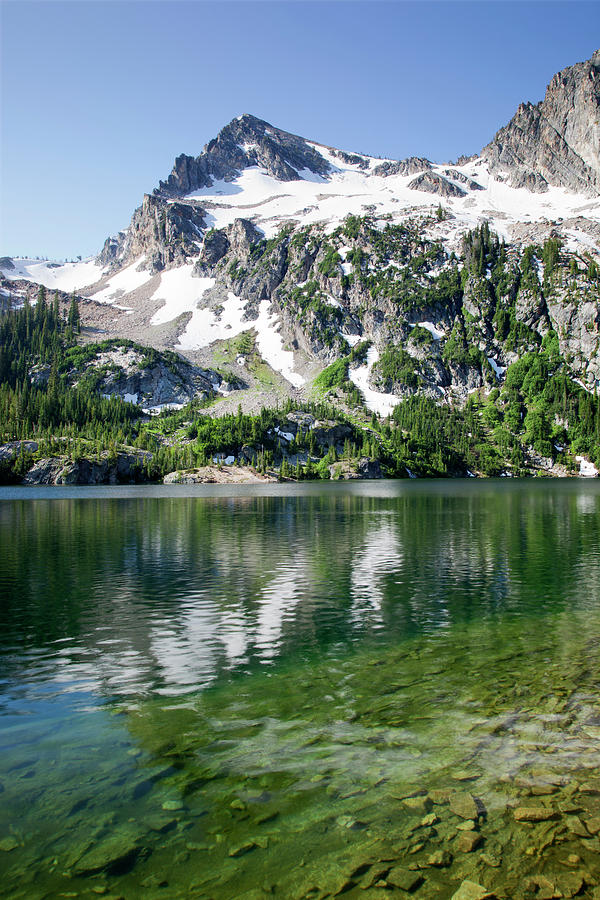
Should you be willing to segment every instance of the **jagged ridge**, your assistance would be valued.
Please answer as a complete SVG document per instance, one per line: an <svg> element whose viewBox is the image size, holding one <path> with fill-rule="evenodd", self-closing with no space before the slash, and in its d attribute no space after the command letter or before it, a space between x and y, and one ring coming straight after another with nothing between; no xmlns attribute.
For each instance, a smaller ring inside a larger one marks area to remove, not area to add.
<svg viewBox="0 0 600 900"><path fill-rule="evenodd" d="M500 130L482 152L482 156L488 161L492 172L509 174L511 184L516 187L526 187L533 191L546 191L549 184L596 196L600 191L600 49L589 60L564 69L552 78L543 101L535 105L528 103L521 104L512 120Z"/></svg>

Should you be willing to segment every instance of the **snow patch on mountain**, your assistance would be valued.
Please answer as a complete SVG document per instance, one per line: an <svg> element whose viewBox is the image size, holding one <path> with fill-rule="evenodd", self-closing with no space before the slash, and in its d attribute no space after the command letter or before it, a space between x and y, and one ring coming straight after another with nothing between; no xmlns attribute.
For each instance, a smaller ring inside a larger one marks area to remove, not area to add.
<svg viewBox="0 0 600 900"><path fill-rule="evenodd" d="M152 278L151 272L145 271L138 271L138 268L145 258L141 257L129 266L111 277L109 281L103 289L92 295L94 300L101 303L110 303L135 290L140 287Z"/></svg>
<svg viewBox="0 0 600 900"><path fill-rule="evenodd" d="M433 338L438 341L442 340L445 336L445 333L437 328L432 322L426 321L422 321L410 326L413 328L417 326L417 325L429 331Z"/></svg>
<svg viewBox="0 0 600 900"><path fill-rule="evenodd" d="M96 284L102 277L103 271L101 266L91 259L61 264L49 261L32 258L12 258L13 268L0 267L1 274L10 280L26 280L41 284L50 289L57 289L67 292L76 291L88 285Z"/></svg>
<svg viewBox="0 0 600 900"><path fill-rule="evenodd" d="M298 373L294 371L294 355L292 351L285 350L282 338L277 328L278 320L276 313L270 313L270 304L267 299L260 302L258 319L251 324L257 330L257 346L265 361L275 370L279 372L295 387L299 387L305 383L305 379Z"/></svg>
<svg viewBox="0 0 600 900"><path fill-rule="evenodd" d="M215 278L192 278L193 264L189 264L161 273L160 284L151 296L150 300L163 300L164 304L152 317L150 324L155 325L163 324L173 320L182 314L194 310L206 291L215 285Z"/></svg>
<svg viewBox="0 0 600 900"><path fill-rule="evenodd" d="M200 201L207 210L207 225L218 229L227 227L237 218L249 218L269 238L274 236L287 221L298 221L305 225L321 223L331 232L349 215L371 214L375 218L385 217L394 221L402 221L416 212L435 211L440 204L452 215L452 223L445 223L447 230L462 232L485 220L503 237L509 241L511 225L517 222L535 222L543 219L558 220L584 214L588 218L600 221L600 201L551 186L546 193L533 193L525 188L512 188L502 173L492 177L485 160L477 159L453 168L453 174L466 180L459 185L466 191L465 196L449 197L409 187L415 175L374 175L372 169L383 161L364 157L368 165L346 162L331 151L316 144L311 144L331 166L328 176L316 175L308 170L301 170L299 181L280 182L258 166L247 167L232 181L215 181L213 185L190 193L183 199ZM445 165L434 165L430 171L448 180ZM476 182L481 189L468 189L469 182ZM572 239L577 240L580 233L574 230Z"/></svg>
<svg viewBox="0 0 600 900"><path fill-rule="evenodd" d="M400 398L392 394L377 391L370 387L369 380L372 368L379 358L379 352L375 347L371 346L368 351L365 365L349 371L350 380L359 388L363 395L367 407L371 412L375 412L381 416L389 416L393 411L394 407L400 403Z"/></svg>
<svg viewBox="0 0 600 900"><path fill-rule="evenodd" d="M197 349L208 346L215 341L231 338L252 327L251 323L242 321L247 301L239 298L229 291L227 300L221 304L218 310L208 307L194 309L192 316L184 332L180 337L177 349L184 351ZM202 281L215 283L213 279L202 279Z"/></svg>

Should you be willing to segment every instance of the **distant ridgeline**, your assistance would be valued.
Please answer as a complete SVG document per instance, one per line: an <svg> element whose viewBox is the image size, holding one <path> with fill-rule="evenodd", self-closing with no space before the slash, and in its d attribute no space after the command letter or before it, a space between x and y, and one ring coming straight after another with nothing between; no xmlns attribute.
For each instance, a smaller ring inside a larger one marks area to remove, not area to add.
<svg viewBox="0 0 600 900"><path fill-rule="evenodd" d="M3 481L19 482L42 461L57 460L50 481L82 481L91 468L73 473L73 461L104 462L93 478L117 481L159 480L169 473L229 462L287 478L449 476L579 472L581 456L600 467L600 400L573 377L573 343L581 331L597 340L600 279L594 259L566 253L555 238L542 245L510 250L484 225L465 235L460 256L441 266L435 279L422 279L428 259L438 259L438 251L429 247L409 258L412 274L385 278L390 257L406 256L407 230L389 226L378 232L366 219L351 218L344 227L342 240L360 242L362 252L352 252L353 273L340 277L366 284L372 300L371 314L383 303L416 310L421 321L429 315L446 333L442 340L423 324L407 328L398 317L373 368L373 381L402 399L385 418L369 412L352 374L360 369L371 349L368 341L358 343L346 353L340 343L336 359L313 380L313 398L300 403L292 398L252 416L238 411L219 415L219 389L227 374L195 369L179 356L120 339L80 344L80 313L77 298L48 297L41 286L35 303L7 310L0 318L0 467ZM183 382L195 375L189 402L151 414L123 386L133 354L138 380L157 370ZM304 315L322 341L336 319L336 308L326 305L319 286L306 283L303 292L287 298L299 319ZM251 358L256 352L246 331L233 342ZM557 309L568 310L568 329L561 334L554 328ZM364 265L374 246L386 266ZM492 344L504 368L478 348ZM120 455L128 455L130 466L116 466ZM585 362L588 367L598 364L593 352ZM464 385L464 391L452 394L452 383ZM334 251L325 249L321 257L332 260Z"/></svg>

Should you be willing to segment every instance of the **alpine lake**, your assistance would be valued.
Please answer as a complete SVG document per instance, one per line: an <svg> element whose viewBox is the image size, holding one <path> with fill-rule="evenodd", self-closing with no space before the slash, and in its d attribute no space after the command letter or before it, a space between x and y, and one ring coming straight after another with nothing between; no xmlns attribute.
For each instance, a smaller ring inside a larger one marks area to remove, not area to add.
<svg viewBox="0 0 600 900"><path fill-rule="evenodd" d="M521 898L600 897L600 482L594 480L481 480L124 488L2 488L0 497L0 894L6 898L115 898L233 900L324 898Z"/></svg>

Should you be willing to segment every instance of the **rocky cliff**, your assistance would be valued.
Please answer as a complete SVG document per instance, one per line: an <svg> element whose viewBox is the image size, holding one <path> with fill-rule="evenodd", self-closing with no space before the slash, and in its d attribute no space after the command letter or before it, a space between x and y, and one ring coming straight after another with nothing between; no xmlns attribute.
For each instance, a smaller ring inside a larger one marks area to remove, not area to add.
<svg viewBox="0 0 600 900"><path fill-rule="evenodd" d="M521 104L512 120L498 132L490 144L483 149L482 155L489 163L491 173L508 173L511 185L537 191L547 191L549 184L594 196L600 194L600 49L589 60L564 69L553 77L547 89L544 100L534 105L530 103Z"/></svg>

